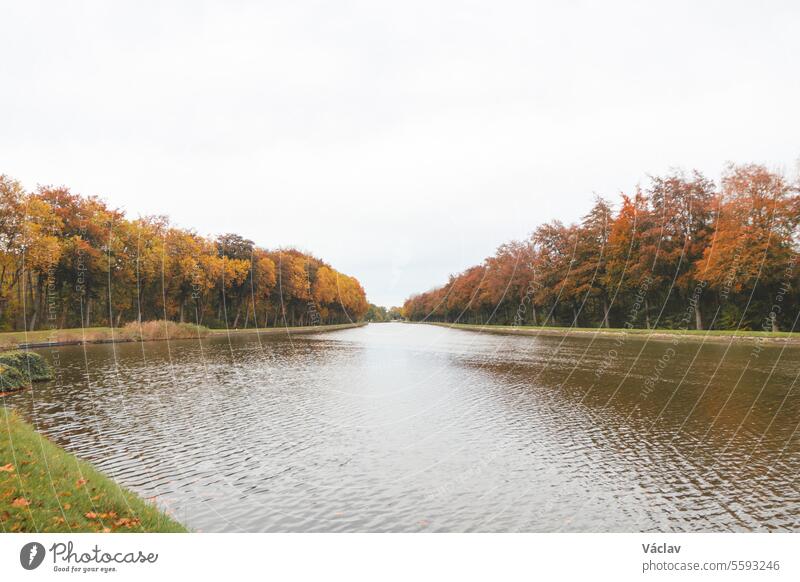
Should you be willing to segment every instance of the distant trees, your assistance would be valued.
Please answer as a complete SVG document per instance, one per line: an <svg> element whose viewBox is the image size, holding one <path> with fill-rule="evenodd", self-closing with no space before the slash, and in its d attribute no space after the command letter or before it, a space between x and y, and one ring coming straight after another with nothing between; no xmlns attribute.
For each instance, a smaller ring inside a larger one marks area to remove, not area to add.
<svg viewBox="0 0 800 582"><path fill-rule="evenodd" d="M384 322L389 320L388 310L384 307L373 304L369 304L369 308L365 317L366 320L372 322Z"/></svg>
<svg viewBox="0 0 800 582"><path fill-rule="evenodd" d="M244 327L333 323L361 320L367 311L366 295L359 282L311 255L292 249L267 250L232 232L211 239L171 225L165 217L154 216L131 220L96 197L82 197L63 187L42 187L27 193L17 181L0 174L0 329L13 330L107 325L120 326L132 321L162 319L216 326Z"/></svg>
<svg viewBox="0 0 800 582"><path fill-rule="evenodd" d="M592 208L579 224L565 225L557 221L540 225L527 240L506 243L482 263L450 278L444 286L410 297L403 306L403 315L412 320L502 324L719 329L791 329L800 306L797 292L800 274L797 258L800 247L800 198L797 185L757 164L727 167L719 189L699 172L677 173L651 178L648 187L623 196L616 212L605 199L597 197Z"/></svg>
<svg viewBox="0 0 800 582"><path fill-rule="evenodd" d="M375 322L388 322L403 319L402 310L400 307L392 307L387 309L386 307L373 304L369 304L369 308L364 318L366 321Z"/></svg>

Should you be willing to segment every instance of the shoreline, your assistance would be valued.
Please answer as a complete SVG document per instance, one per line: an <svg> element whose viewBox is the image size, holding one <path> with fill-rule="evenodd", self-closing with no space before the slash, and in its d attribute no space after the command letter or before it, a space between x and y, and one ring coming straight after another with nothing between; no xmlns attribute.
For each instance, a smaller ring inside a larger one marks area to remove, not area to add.
<svg viewBox="0 0 800 582"><path fill-rule="evenodd" d="M235 335L278 335L282 334L289 335L299 335L328 332L348 329L352 329L366 326L370 322L356 322L358 323L337 324L310 326L286 327L254 328L224 330L226 329L210 329L208 336Z"/></svg>
<svg viewBox="0 0 800 582"><path fill-rule="evenodd" d="M3 344L4 337L25 335L25 332L0 332L0 345L4 345L3 349L12 350L38 349L51 347L125 343L178 340L199 339L195 337L165 338L132 339L121 337L117 338L83 339L79 336L85 332L94 333L110 333L112 328L88 328L84 331L80 328L68 328L53 330L39 330L27 333L32 336L45 337L51 334L59 334L74 335L76 339L65 339L54 341L16 341L12 339L11 343ZM288 336L335 331L366 326L368 322L323 325L313 326L282 327L235 329L209 329L207 334L199 338L203 339L230 334L235 335L277 335L284 334Z"/></svg>
<svg viewBox="0 0 800 582"><path fill-rule="evenodd" d="M133 533L143 532L186 533L188 529L154 504L123 486L97 469L91 464L68 452L40 433L11 408L0 406L0 419L4 425L0 431L0 523L3 532L34 533L56 532L61 533L89 532L104 533L116 532Z"/></svg>
<svg viewBox="0 0 800 582"><path fill-rule="evenodd" d="M631 336L649 340L662 341L688 340L721 343L728 343L732 341L800 345L800 333L784 332L768 332L717 330L677 330L659 329L589 328L571 328L528 326L508 326L489 324L484 325L435 322L406 322L416 324L431 325L459 330L500 335L561 337L578 337L591 338L595 337L612 338Z"/></svg>

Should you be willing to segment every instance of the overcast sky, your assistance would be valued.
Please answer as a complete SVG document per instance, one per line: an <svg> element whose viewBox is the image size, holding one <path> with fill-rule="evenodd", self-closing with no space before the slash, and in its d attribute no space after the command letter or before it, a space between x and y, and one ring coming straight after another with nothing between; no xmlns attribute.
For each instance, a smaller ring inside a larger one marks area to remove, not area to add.
<svg viewBox="0 0 800 582"><path fill-rule="evenodd" d="M793 174L800 151L800 6L795 2L545 2L464 1L262 2L13 2L0 0L0 170L30 186L63 183L84 194L97 194L131 214L168 214L175 223L207 235L235 231L266 247L297 246L360 278L371 301L388 306L445 281L448 275L480 261L506 240L522 237L549 219L575 220L588 209L594 193L612 196L672 167L698 168L716 180L726 161L756 161Z"/></svg>

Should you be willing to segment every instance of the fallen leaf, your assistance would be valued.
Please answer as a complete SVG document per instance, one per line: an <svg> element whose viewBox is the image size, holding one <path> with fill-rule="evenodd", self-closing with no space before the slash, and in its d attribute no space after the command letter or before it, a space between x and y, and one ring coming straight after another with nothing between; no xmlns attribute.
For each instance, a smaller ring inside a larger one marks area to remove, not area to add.
<svg viewBox="0 0 800 582"><path fill-rule="evenodd" d="M10 463L3 466L0 466L0 472L13 472L14 470L14 466Z"/></svg>
<svg viewBox="0 0 800 582"><path fill-rule="evenodd" d="M69 503L65 503L63 506L64 509L67 510L71 509L71 504Z"/></svg>
<svg viewBox="0 0 800 582"><path fill-rule="evenodd" d="M109 528L105 527L106 528L103 528L102 532L105 533L110 533L111 530Z"/></svg>
<svg viewBox="0 0 800 582"><path fill-rule="evenodd" d="M86 518L91 519L95 519L98 517L96 513L92 512L87 512L85 515Z"/></svg>
<svg viewBox="0 0 800 582"><path fill-rule="evenodd" d="M88 482L86 479L78 479L76 483L76 487L80 487L84 485Z"/></svg>
<svg viewBox="0 0 800 582"><path fill-rule="evenodd" d="M18 498L17 498L11 503L12 507L26 507L30 505L30 501L24 498L20 497Z"/></svg>

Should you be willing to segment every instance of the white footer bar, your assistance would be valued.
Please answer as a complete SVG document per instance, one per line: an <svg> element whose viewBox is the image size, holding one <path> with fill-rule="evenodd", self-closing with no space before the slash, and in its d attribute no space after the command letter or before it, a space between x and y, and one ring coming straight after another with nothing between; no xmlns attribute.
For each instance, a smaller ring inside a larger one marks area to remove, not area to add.
<svg viewBox="0 0 800 582"><path fill-rule="evenodd" d="M105 534L0 534L0 570L3 580L87 579L126 580L190 580L192 576L224 582L228 580L356 580L417 582L427 580L591 580L800 580L798 565L800 538L797 534L736 534Z"/></svg>

